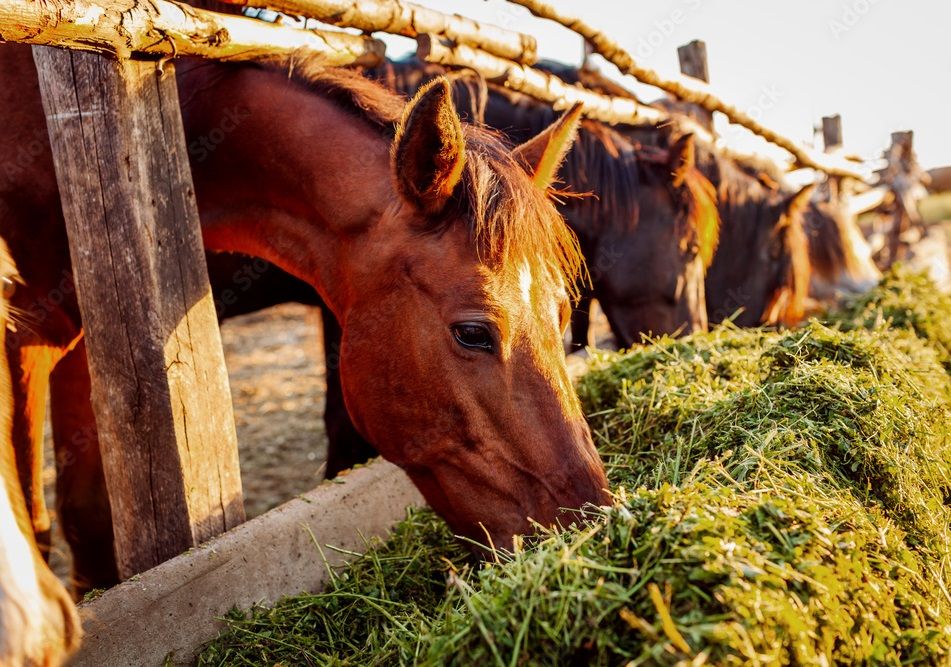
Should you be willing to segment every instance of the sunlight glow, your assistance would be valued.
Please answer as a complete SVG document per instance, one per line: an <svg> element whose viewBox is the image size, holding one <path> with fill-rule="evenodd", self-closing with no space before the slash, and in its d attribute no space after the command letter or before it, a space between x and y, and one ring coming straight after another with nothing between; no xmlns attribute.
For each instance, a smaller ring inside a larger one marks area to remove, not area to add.
<svg viewBox="0 0 951 667"><path fill-rule="evenodd" d="M821 147L821 138L813 132L822 115L842 114L845 148L866 158L877 158L890 141L891 131L913 129L918 157L925 168L951 163L951 133L947 129L950 97L943 87L951 84L951 50L947 45L947 30L951 22L951 3L887 0L762 0L758 2L717 0L660 0L656 2L612 2L608 0L550 0L554 5L602 28L632 53L638 62L669 76L679 72L676 47L697 38L706 40L712 86L731 103L760 118L765 125L803 143ZM425 5L537 36L541 57L579 64L583 50L580 38L559 26L532 17L526 10L500 0L415 0ZM771 150L743 129L718 122L718 128L730 144L744 150ZM414 48L411 40L387 36L390 57L397 57ZM649 101L660 96L657 91L625 79L625 83ZM612 77L617 74L613 67L600 61L601 68Z"/></svg>

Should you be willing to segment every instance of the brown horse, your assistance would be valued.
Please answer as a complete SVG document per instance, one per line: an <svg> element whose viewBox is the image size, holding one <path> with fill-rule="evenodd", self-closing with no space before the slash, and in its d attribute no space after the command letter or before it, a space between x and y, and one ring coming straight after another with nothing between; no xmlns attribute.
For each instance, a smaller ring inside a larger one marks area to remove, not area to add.
<svg viewBox="0 0 951 667"><path fill-rule="evenodd" d="M12 400L9 374L4 355L0 347L0 448L0 665L11 666L59 665L77 646L81 635L81 628L76 610L65 589L46 564L38 549L17 474L11 434ZM4 242L0 240L0 338L4 338L10 318L8 299L14 292L20 279Z"/></svg>
<svg viewBox="0 0 951 667"><path fill-rule="evenodd" d="M314 286L343 327L339 356L343 397L357 429L387 458L404 468L429 501L457 533L501 546L511 543L512 535L532 530L531 518L545 525L574 515L561 510L606 499L606 479L565 367L560 339L581 259L576 240L545 194L553 172L572 139L571 118L513 152L491 133L460 123L445 80L426 87L410 104L358 76L300 60L289 67L183 62L179 69L179 89L188 143L217 137L200 159L192 153L193 174L206 248L259 256ZM72 512L71 507L104 503L96 489L98 451L86 396L74 394L86 381L78 348L82 335L50 153L45 141L39 94L29 50L7 45L0 48L0 88L1 154L35 153L35 158L15 167L0 193L4 208L0 227L11 232L13 256L27 258L23 274L29 286L16 305L33 319L8 341L13 369L20 470L38 533L48 529L39 476L42 399L53 368L53 410L69 409L56 395L72 396L71 435L58 438L61 487L84 488L84 495L63 494L58 501L74 550L93 554L77 561L107 580L102 542L90 546L85 537L102 530L104 511ZM66 377L56 378L69 354L75 355Z"/></svg>
<svg viewBox="0 0 951 667"><path fill-rule="evenodd" d="M585 344L588 328L588 309L592 296L598 296L618 339L625 346L639 341L644 333L685 333L706 328L702 271L713 255L718 222L712 187L693 166L689 139L668 151L640 148L598 122L584 122L559 174L564 189L592 196L565 197L560 209L580 239L594 287L585 285L583 300L572 314L572 336L578 348ZM220 315L225 317L291 300L321 306L312 288L275 268L259 265L260 260L211 254L209 258L209 271ZM464 72L452 72L454 100L468 118L489 119L516 141L527 141L557 118L549 106L486 84L480 77ZM338 367L339 327L332 314L323 307L327 384L325 419L329 443L326 472L329 477L375 455L374 447L355 431L342 404ZM429 80L447 73L444 68L412 61L393 63L367 73L391 88L410 95ZM640 270L633 271L617 261L622 257Z"/></svg>
<svg viewBox="0 0 951 667"><path fill-rule="evenodd" d="M705 329L704 270L713 256L719 222L712 186L693 165L693 144L688 138L668 150L643 149L601 123L586 120L560 172L562 202L560 210L571 228L578 234L592 282L584 287L581 301L572 313L572 339L575 349L586 345L592 297L598 298L618 341L625 347L640 341L645 334L684 333ZM481 118L516 142L527 141L555 120L552 108L520 94L483 83L480 77L464 72L452 72L454 97L471 118ZM374 448L354 430L338 396L333 350L335 322L324 310L325 351L329 351L326 421L329 442L327 465L328 476L374 456ZM391 63L367 73L391 88L410 95L425 82L448 73L442 67L410 61ZM269 300L294 291L294 286L272 273L270 289L256 287L247 299L263 307Z"/></svg>

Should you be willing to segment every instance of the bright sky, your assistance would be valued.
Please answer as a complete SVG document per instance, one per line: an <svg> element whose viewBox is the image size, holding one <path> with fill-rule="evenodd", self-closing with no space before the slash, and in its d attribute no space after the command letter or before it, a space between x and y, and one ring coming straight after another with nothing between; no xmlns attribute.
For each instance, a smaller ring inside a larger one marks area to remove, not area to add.
<svg viewBox="0 0 951 667"><path fill-rule="evenodd" d="M927 168L951 163L951 2L940 0L690 0L548 0L556 6L581 17L619 41L640 63L668 76L679 72L676 47L697 38L706 41L712 86L726 101L760 117L764 124L796 140L813 143L813 129L823 115L842 114L845 148L866 157L877 157L888 144L892 130L915 130L915 147L922 165ZM527 11L500 0L415 0L422 4L536 35L542 57L579 64L582 49L580 38L552 23L533 18ZM415 47L409 40L388 37L390 57L396 57ZM754 145L743 131L722 127L731 143L749 149ZM626 81L648 101L659 96L655 90L634 85ZM603 71L614 76L613 66L602 64Z"/></svg>

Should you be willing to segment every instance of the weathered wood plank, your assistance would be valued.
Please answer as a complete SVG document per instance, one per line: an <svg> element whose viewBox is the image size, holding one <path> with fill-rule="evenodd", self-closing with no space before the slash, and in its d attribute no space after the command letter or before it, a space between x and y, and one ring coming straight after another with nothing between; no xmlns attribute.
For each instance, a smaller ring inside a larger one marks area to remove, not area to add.
<svg viewBox="0 0 951 667"><path fill-rule="evenodd" d="M66 222L90 365L92 392L114 522L119 573L124 578L155 565L244 521L235 429L228 382L202 248L198 218L172 66L166 64L164 75L155 63L116 60L97 54L33 47Z"/></svg>
<svg viewBox="0 0 951 667"><path fill-rule="evenodd" d="M257 604L273 605L283 596L324 589L330 578L330 570L351 559L347 552L365 552L368 539L387 536L394 524L405 517L408 506L423 506L425 501L404 472L388 462L377 460L304 494L195 549L105 592L102 597L79 606L85 635L81 649L70 664L76 667L139 667L143 665L193 665L197 650L225 627L219 619L234 607L245 609Z"/></svg>
<svg viewBox="0 0 951 667"><path fill-rule="evenodd" d="M822 127L824 147L824 151L828 153L833 152L843 147L842 122L841 115L835 114L835 115L822 117Z"/></svg>
<svg viewBox="0 0 951 667"><path fill-rule="evenodd" d="M700 40L694 40L677 48L681 73L706 83L710 82L708 66L706 46L704 41Z"/></svg>
<svg viewBox="0 0 951 667"><path fill-rule="evenodd" d="M367 32L384 32L413 38L426 33L437 34L454 43L467 45L529 66L537 61L537 41L533 36L482 23L458 14L446 14L425 6L403 0L222 0L228 3L240 6L264 7L295 16L304 16L339 26L354 28Z"/></svg>
<svg viewBox="0 0 951 667"><path fill-rule="evenodd" d="M709 83L709 75L706 46L703 40L694 40L677 48L681 73L705 83ZM694 105L691 114L699 124L712 133L714 129L712 112Z"/></svg>
<svg viewBox="0 0 951 667"><path fill-rule="evenodd" d="M327 31L303 30L264 22L244 17L217 13L192 7L184 3L165 0L0 0L0 42L11 41L111 54L121 58L169 58L189 55L222 60L254 60L262 58L288 57L298 54L318 57L325 66L362 65L371 66L379 63L385 55L385 44L369 37Z"/></svg>

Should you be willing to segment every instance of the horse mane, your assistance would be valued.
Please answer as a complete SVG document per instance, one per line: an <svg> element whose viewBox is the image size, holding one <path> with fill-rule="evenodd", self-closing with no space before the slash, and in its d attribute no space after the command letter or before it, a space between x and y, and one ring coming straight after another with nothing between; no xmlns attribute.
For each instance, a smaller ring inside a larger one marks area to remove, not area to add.
<svg viewBox="0 0 951 667"><path fill-rule="evenodd" d="M782 168L769 158L765 156L741 153L727 147L718 147L718 151L723 158L731 161L740 169L758 181L767 188L778 189L784 181L785 177Z"/></svg>
<svg viewBox="0 0 951 667"><path fill-rule="evenodd" d="M650 103L645 103L634 93L596 69L581 69L568 65L548 60L542 60L535 66L544 71L552 73L568 83L581 85L595 92L616 97L631 99L643 105L668 111L673 116L689 116L685 111L685 105L674 99L660 99ZM784 175L780 166L767 157L740 153L724 147L718 147L718 151L726 158L733 161L735 165L760 181L768 180L778 184L783 182Z"/></svg>
<svg viewBox="0 0 951 667"><path fill-rule="evenodd" d="M557 280L561 279L572 296L577 296L577 283L582 271L583 260L577 238L558 213L546 193L536 189L498 133L481 126L464 123L466 158L462 181L448 207L448 213L422 231L426 233L438 233L460 218L468 221L470 235L482 260L500 268L516 270L526 263L533 269L539 269ZM288 58L283 57L264 61L259 66L284 72L291 80L330 100L392 141L406 103L405 98L354 71L322 66L316 58L298 54Z"/></svg>
<svg viewBox="0 0 951 667"><path fill-rule="evenodd" d="M808 238L804 228L802 215L787 216L774 232L783 234L783 254L781 258L782 281L774 292L761 318L763 323L769 325L782 324L790 327L801 321L805 314L805 306L809 291L811 267Z"/></svg>
<svg viewBox="0 0 951 667"><path fill-rule="evenodd" d="M637 95L622 85L604 75L599 69L580 68L553 60L544 59L535 64L536 68L554 75L566 82L573 85L579 85L603 94L633 100L640 104L644 104Z"/></svg>
<svg viewBox="0 0 951 667"><path fill-rule="evenodd" d="M719 243L719 238L721 221L718 206L717 193L712 183L695 167L686 173L684 183L690 194L687 200L689 223L689 227L696 236L695 240L700 250L700 255L705 270L711 265Z"/></svg>
<svg viewBox="0 0 951 667"><path fill-rule="evenodd" d="M582 226L601 224L608 220L635 224L638 217L638 204L636 194L645 175L637 155L626 138L601 123L584 120L577 137L561 168L562 180L572 184L598 184L598 192L562 192L569 200L573 218ZM469 102L467 106L478 106L494 114L491 125L505 132L511 143L520 143L538 134L554 122L559 114L551 106L520 93L492 85L488 99ZM455 100L463 99L477 84L472 79L481 80L481 76L467 70L454 71L410 57L400 61L389 61L378 67L366 70L368 75L403 95L412 96L420 85L437 76L451 74ZM599 203L596 207L590 204L595 197ZM503 115L506 122L497 122Z"/></svg>

